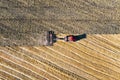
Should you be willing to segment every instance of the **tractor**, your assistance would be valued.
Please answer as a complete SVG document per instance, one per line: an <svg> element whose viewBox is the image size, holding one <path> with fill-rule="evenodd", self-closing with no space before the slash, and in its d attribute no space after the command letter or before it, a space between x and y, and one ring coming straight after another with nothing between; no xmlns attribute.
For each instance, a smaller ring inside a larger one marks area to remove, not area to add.
<svg viewBox="0 0 120 80"><path fill-rule="evenodd" d="M66 42L73 42L77 41L77 37L73 35L69 35L64 37L65 38L60 38L56 37L56 34L54 34L54 31L47 31L47 38L46 45L50 46L54 45L52 44L58 40L64 40Z"/></svg>

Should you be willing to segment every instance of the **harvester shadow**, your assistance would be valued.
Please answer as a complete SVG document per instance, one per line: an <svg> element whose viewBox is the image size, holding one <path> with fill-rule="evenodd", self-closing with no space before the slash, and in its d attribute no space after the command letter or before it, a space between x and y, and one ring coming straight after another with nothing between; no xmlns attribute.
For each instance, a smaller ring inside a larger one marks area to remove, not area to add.
<svg viewBox="0 0 120 80"><path fill-rule="evenodd" d="M75 35L71 35L74 37L75 41L74 42L78 41L87 37L87 34L83 33L85 34ZM56 38L57 38L55 34L54 36L53 34L55 40L53 40L54 43L58 41L55 39ZM64 38L58 38L60 40L65 40L65 36ZM68 34L68 36L69 36L69 35Z"/></svg>
<svg viewBox="0 0 120 80"><path fill-rule="evenodd" d="M87 38L87 34L83 33L85 34L77 35L74 36L76 40L75 41L75 42L85 38Z"/></svg>

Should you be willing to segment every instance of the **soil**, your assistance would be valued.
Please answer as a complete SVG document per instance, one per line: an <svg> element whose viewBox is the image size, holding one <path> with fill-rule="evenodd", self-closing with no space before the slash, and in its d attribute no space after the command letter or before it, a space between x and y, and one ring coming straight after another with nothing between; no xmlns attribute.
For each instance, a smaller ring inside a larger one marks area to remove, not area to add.
<svg viewBox="0 0 120 80"><path fill-rule="evenodd" d="M49 30L51 30L55 31L56 34L62 33L67 34L84 34L82 33L91 34L119 34L120 32L120 17L119 13L120 13L119 7L120 1L118 0L116 2L112 1L107 1L103 3L99 0L98 1L94 0L88 1L90 0L78 0L80 1L72 0L67 1L65 0L60 0L62 1L56 0L51 0L53 1L45 0L36 0L32 1L23 0L19 1L13 0L1 0L0 3L0 44L1 46L14 45L40 45L41 42L43 42L41 37L39 37L43 35L42 34ZM108 4L109 2L109 6Z"/></svg>

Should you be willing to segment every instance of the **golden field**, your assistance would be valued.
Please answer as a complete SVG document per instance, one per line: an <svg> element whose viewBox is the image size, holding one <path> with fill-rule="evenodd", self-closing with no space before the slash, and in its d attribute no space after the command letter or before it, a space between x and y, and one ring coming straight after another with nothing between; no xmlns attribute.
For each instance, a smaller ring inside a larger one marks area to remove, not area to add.
<svg viewBox="0 0 120 80"><path fill-rule="evenodd" d="M0 80L120 80L120 22L120 0L0 0ZM78 34L87 33L87 38L76 42L68 42L58 41L52 46L38 46L37 43L40 37L39 36L44 32L49 30L53 30L58 36L62 37L68 34ZM19 45L20 44L25 44L20 46L12 46L11 44ZM30 43L33 46L29 46Z"/></svg>
<svg viewBox="0 0 120 80"><path fill-rule="evenodd" d="M113 34L105 35L101 35L98 34L94 35L88 35L86 39L81 40L77 42L68 42L70 43L59 41L54 44L54 46L43 46L39 47L33 46L27 46L9 47L0 47L0 75L1 79L16 80L63 80L119 80L120 78L120 36L119 34L111 35Z"/></svg>

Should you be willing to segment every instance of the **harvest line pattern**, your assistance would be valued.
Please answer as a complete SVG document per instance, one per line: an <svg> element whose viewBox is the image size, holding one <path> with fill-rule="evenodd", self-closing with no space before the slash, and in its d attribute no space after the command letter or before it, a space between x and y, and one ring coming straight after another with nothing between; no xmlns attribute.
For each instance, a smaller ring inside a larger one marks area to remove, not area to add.
<svg viewBox="0 0 120 80"><path fill-rule="evenodd" d="M19 30L18 26L19 28L20 26L23 30L26 26L27 29L29 29L29 27L34 27L35 29L37 25L38 28L36 29L42 32L42 31L51 30L55 30L56 32L68 34L69 33L73 33L77 34L79 33L98 34L119 34L120 32L120 9L120 2L119 0L111 1L113 0L108 1L104 0L105 1L95 0L83 0L85 1L79 0L68 0L70 1L62 0L51 0L53 1L47 0L10 0L4 1L6 0L1 0L0 23ZM43 23L45 21L47 23L49 24L47 25ZM71 26L74 26L74 29L71 29ZM28 32L29 30L24 29ZM34 32L38 33L37 31L33 31ZM64 29L59 29L62 27ZM56 25L54 28L53 25ZM31 31L32 33L32 28L30 31ZM67 30L62 30L65 29Z"/></svg>
<svg viewBox="0 0 120 80"><path fill-rule="evenodd" d="M97 34L95 35L88 35L88 38L80 41L75 42L77 43L70 42L72 43L67 43L60 41L59 41L53 45L55 46L49 47L48 46L40 47L33 46L25 47L20 46L14 47L7 47L9 46L4 47L0 47L0 70L0 75L2 78L9 79L7 78L15 80L16 79L24 79L22 80L31 79L29 80L37 79L35 80L39 79L46 80L46 79L51 80L66 79L73 80L77 79L78 80L102 80L100 79L107 80L119 80L120 78L120 45L119 41L116 45L116 41L118 41L120 40L119 36L120 36L119 34L112 35L101 35Z"/></svg>

